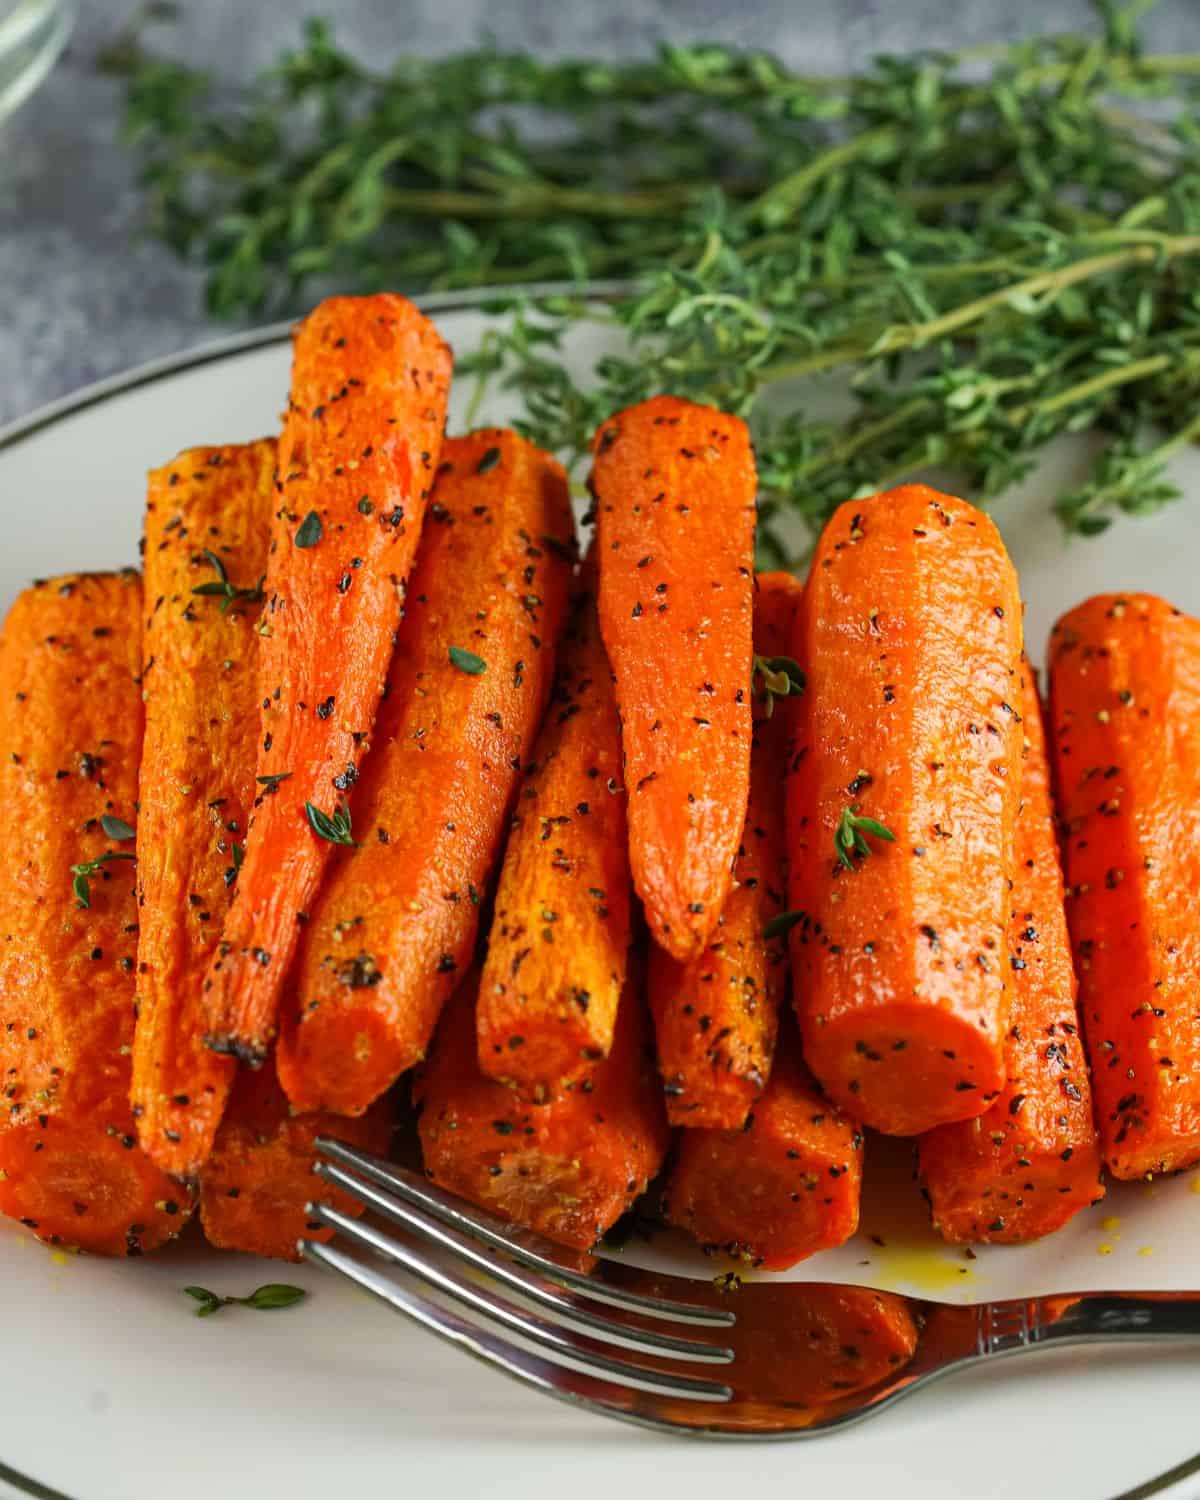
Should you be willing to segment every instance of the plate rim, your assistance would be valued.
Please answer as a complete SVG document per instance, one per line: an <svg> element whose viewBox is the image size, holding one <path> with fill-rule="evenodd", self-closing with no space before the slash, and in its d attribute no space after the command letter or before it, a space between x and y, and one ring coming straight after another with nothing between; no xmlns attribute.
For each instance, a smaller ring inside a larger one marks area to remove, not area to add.
<svg viewBox="0 0 1200 1500"><path fill-rule="evenodd" d="M300 314L216 338L133 366L77 388L0 427L0 454L56 424L106 401L180 374L290 340ZM619 281L559 282L510 286L494 286L415 295L409 300L431 315L485 310L487 304L499 301L567 295L593 300L610 300L629 288L629 283ZM1110 1500L1151 1500L1200 1473L1200 1453L1114 1496ZM9 1466L0 1457L0 1481L31 1500L74 1500L62 1492Z"/></svg>

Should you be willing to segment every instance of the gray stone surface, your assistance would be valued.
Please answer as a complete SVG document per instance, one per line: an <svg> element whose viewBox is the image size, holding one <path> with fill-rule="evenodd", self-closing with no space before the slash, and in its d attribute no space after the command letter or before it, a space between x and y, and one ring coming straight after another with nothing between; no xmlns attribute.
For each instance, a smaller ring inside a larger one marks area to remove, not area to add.
<svg viewBox="0 0 1200 1500"><path fill-rule="evenodd" d="M94 56L131 9L131 0L82 0L83 14L68 53L39 92L0 129L0 424L110 372L203 342L228 330L204 313L199 276L140 234L140 201L128 152L119 142L120 88L95 70ZM630 55L645 52L661 38L714 39L766 47L812 69L847 71L875 52L1010 40L1038 31L1088 26L1092 11L1085 0L726 0L324 0L191 0L180 23L161 38L176 54L237 77L268 62L314 11L336 16L340 41L365 55L454 51L489 33L501 43L556 54L583 52ZM1162 0L1146 22L1155 49L1195 51L1200 45L1200 13L1195 0Z"/></svg>

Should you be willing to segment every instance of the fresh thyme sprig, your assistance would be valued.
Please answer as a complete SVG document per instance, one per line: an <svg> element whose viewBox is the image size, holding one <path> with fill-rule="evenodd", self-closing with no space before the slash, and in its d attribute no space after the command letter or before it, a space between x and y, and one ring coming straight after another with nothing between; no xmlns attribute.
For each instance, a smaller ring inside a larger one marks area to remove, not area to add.
<svg viewBox="0 0 1200 1500"><path fill-rule="evenodd" d="M208 1317L219 1311L222 1307L237 1305L259 1310L280 1310L296 1305L309 1295L305 1290L289 1284L273 1283L260 1286L246 1297L226 1296L198 1286L188 1286L183 1289L184 1293L201 1304L195 1311L195 1317Z"/></svg>
<svg viewBox="0 0 1200 1500"><path fill-rule="evenodd" d="M752 683L762 683L755 690L764 701L764 716L770 718L773 714L776 699L799 695L804 692L806 684L805 674L794 659L786 656L766 657L755 654L752 661Z"/></svg>
<svg viewBox="0 0 1200 1500"><path fill-rule="evenodd" d="M887 842L895 842L897 836L881 822L871 817L859 815L857 802L842 811L834 836L834 845L838 860L846 869L853 873L857 868L855 857L866 857L873 852L867 840L867 836Z"/></svg>
<svg viewBox="0 0 1200 1500"><path fill-rule="evenodd" d="M343 799L332 813L326 813L307 800L304 804L304 811L311 828L316 835L327 842L352 847L358 847L353 837L351 815L348 804Z"/></svg>
<svg viewBox="0 0 1200 1500"><path fill-rule="evenodd" d="M110 850L92 860L81 862L71 866L72 888L79 909L88 910L91 905L91 880L102 873L104 865L112 861L136 861L136 856L129 852Z"/></svg>
<svg viewBox="0 0 1200 1500"><path fill-rule="evenodd" d="M253 587L238 587L229 580L223 561L211 550L205 549L202 555L216 573L215 579L193 587L191 593L198 596L212 596L221 598L220 614L226 614L234 603L240 600L250 603L262 603L265 573Z"/></svg>
<svg viewBox="0 0 1200 1500"><path fill-rule="evenodd" d="M125 37L116 61L128 75L128 132L142 157L153 228L180 252L207 264L210 305L222 314L297 303L311 282L409 289L568 281L578 292L497 302L499 318L465 368L520 395L525 432L569 459L583 461L594 426L621 405L662 390L717 403L752 421L760 470L761 561L789 561L840 500L931 469L984 500L1027 475L1041 447L1064 431L1101 430L1108 440L1089 478L1055 507L1068 530L1094 535L1118 512L1144 513L1174 496L1163 461L1194 436L1200 386L1200 55L1148 56L1135 24L1145 4L1098 0L1096 34L1043 37L980 53L885 58L853 78L805 78L769 55L717 46L666 46L646 61L548 61L486 49L437 60L402 58L380 73L348 56L319 22L253 87L231 91ZM583 375L562 358L573 327L585 317L608 326L612 351ZM831 371L849 380L848 404L811 383ZM627 283L609 298L582 297L602 277Z"/></svg>

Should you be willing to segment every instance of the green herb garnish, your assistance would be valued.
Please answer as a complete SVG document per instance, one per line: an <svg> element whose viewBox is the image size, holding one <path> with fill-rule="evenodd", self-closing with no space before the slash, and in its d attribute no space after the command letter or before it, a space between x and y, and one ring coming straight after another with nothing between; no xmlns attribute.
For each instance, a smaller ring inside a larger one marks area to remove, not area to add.
<svg viewBox="0 0 1200 1500"><path fill-rule="evenodd" d="M453 665L466 674L475 676L484 674L487 670L487 665L486 661L471 651L453 645L448 648L449 659Z"/></svg>
<svg viewBox="0 0 1200 1500"><path fill-rule="evenodd" d="M131 825L118 817L107 813L102 815L100 820L102 828L107 837L119 841L127 841L136 838L136 831Z"/></svg>
<svg viewBox="0 0 1200 1500"><path fill-rule="evenodd" d="M806 684L805 674L794 659L786 656L766 657L754 655L752 666L752 680L760 676L762 684L761 694L765 700L764 712L767 718L772 716L776 699L799 695L804 692Z"/></svg>
<svg viewBox="0 0 1200 1500"><path fill-rule="evenodd" d="M191 591L192 595L222 597L220 612L224 615L235 601L243 600L249 603L261 603L263 599L263 586L265 582L265 574L253 588L238 587L229 580L225 567L219 556L206 548L202 554L217 573L216 579L193 587Z"/></svg>
<svg viewBox="0 0 1200 1500"><path fill-rule="evenodd" d="M790 910L779 913L766 924L763 930L763 938L768 941L781 937L786 937L792 928L803 919L804 913L800 911Z"/></svg>
<svg viewBox="0 0 1200 1500"><path fill-rule="evenodd" d="M132 853L112 850L105 853L92 860L70 866L70 872L73 876L72 889L80 909L90 909L91 880L99 875L104 865L112 861L136 861L136 856Z"/></svg>
<svg viewBox="0 0 1200 1500"><path fill-rule="evenodd" d="M489 447L482 456L476 468L476 474L481 475L488 473L499 463L501 455L498 447Z"/></svg>
<svg viewBox="0 0 1200 1500"><path fill-rule="evenodd" d="M859 804L855 803L842 811L834 837L835 848L839 862L852 872L856 870L854 855L865 857L873 853L866 836L894 843L896 835L878 820L857 814Z"/></svg>
<svg viewBox="0 0 1200 1500"><path fill-rule="evenodd" d="M198 1317L211 1316L225 1306L237 1305L265 1311L283 1309L297 1304L309 1296L305 1290L288 1284L266 1284L259 1287L247 1297L223 1296L198 1286L188 1286L183 1289L184 1293L201 1304L194 1314Z"/></svg>
<svg viewBox="0 0 1200 1500"><path fill-rule="evenodd" d="M276 786L291 777L294 773L288 772L256 776L256 780L257 784L269 787Z"/></svg>
<svg viewBox="0 0 1200 1500"><path fill-rule="evenodd" d="M840 501L934 467L983 500L1027 476L1040 449L1063 431L1097 431L1104 444L1087 480L1054 504L1066 530L1091 536L1120 512L1150 512L1178 494L1163 462L1200 433L1200 328L1192 305L1200 276L1200 134L1194 113L1198 55L1153 55L1139 34L1140 1L1097 0L1091 33L1035 37L987 52L884 57L850 77L805 76L766 53L713 44L667 44L640 60L550 60L488 48L441 58L401 57L376 67L338 48L329 26L314 21L270 70L238 89L147 50L143 36L125 31L105 61L127 76L126 130L140 155L153 228L178 253L208 268L208 304L223 315L296 302L307 283L443 288L620 279L626 289L598 301L571 294L515 299L464 366L517 394L525 433L568 459L585 461L596 426L620 407L666 389L749 417L758 457L760 560L776 567L799 551ZM831 421L803 393L762 398L793 378L835 369L847 375L852 409ZM558 348L581 317L610 325L603 359L583 377L565 368Z"/></svg>
<svg viewBox="0 0 1200 1500"><path fill-rule="evenodd" d="M353 847L358 847L352 835L351 814L347 803L343 800L331 814L327 814L310 802L305 801L304 810L312 830L321 838L331 843Z"/></svg>
<svg viewBox="0 0 1200 1500"><path fill-rule="evenodd" d="M319 515L315 510L309 512L299 526L294 537L294 543L297 548L305 549L314 546L323 538L323 525Z"/></svg>

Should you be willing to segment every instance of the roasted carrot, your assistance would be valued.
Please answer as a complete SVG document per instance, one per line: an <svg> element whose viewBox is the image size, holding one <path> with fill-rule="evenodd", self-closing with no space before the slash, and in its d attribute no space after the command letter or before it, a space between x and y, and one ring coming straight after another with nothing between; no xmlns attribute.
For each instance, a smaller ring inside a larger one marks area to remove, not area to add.
<svg viewBox="0 0 1200 1500"><path fill-rule="evenodd" d="M920 1173L937 1230L950 1242L1022 1243L1054 1231L1103 1194L1087 1062L1079 1032L1075 980L1068 937L1047 753L1034 671L1025 664L1022 710L1026 747L1021 772L1021 802L1016 825L1008 942L1012 995L1005 1049L1007 1084L984 1116L941 1126L919 1140Z"/></svg>
<svg viewBox="0 0 1200 1500"><path fill-rule="evenodd" d="M775 710L775 697L764 690L756 674L757 697L753 735L750 797L744 829L733 867L733 886L710 942L699 956L684 964L654 944L649 961L649 993L670 1123L719 1130L739 1127L769 1078L774 1050L778 1011L787 978L787 938L768 929L782 911L788 894L783 803L789 728L786 712ZM793 619L803 585L787 573L759 575L755 600L755 651L763 661L785 657L790 649Z"/></svg>
<svg viewBox="0 0 1200 1500"><path fill-rule="evenodd" d="M993 522L966 503L915 484L844 505L833 515L820 540L797 617L796 656L807 673L807 691L796 702L797 733L788 798L793 964L805 1059L829 1095L862 1122L888 1133L911 1134L984 1112L1003 1088L1007 1007L1007 881L1019 794L1021 613L1014 571Z"/></svg>
<svg viewBox="0 0 1200 1500"><path fill-rule="evenodd" d="M596 499L600 622L614 675L621 718L629 804L629 842L633 878L655 940L682 962L697 956L712 938L727 894L748 802L751 734L752 579L756 476L748 432L740 419L672 397L657 397L618 414L600 428L595 438L592 483Z"/></svg>
<svg viewBox="0 0 1200 1500"><path fill-rule="evenodd" d="M600 637L593 595L588 591L579 602L562 644L553 695L521 791L504 855L477 1010L479 1064L483 1072L541 1101L609 1054L625 975L630 934L631 893L619 724L607 658Z"/></svg>
<svg viewBox="0 0 1200 1500"><path fill-rule="evenodd" d="M362 847L339 851L305 931L280 1043L280 1078L296 1106L357 1115L423 1056L443 1006L472 959L481 903L497 862L520 771L529 753L553 681L554 651L569 591L571 522L565 475L557 463L510 431L487 430L447 442L376 734L357 794L354 835Z"/></svg>
<svg viewBox="0 0 1200 1500"><path fill-rule="evenodd" d="M414 1097L420 1110L419 1130L425 1169L433 1179L453 1192L577 1250L590 1248L644 1190L661 1165L668 1143L668 1132L648 1043L648 1017L636 982L629 979L620 1002L611 1052L586 1079L559 1091L546 1103L533 1105L479 1071L475 1044L477 977L472 974L447 1009L428 1060L415 1082Z"/></svg>
<svg viewBox="0 0 1200 1500"><path fill-rule="evenodd" d="M1058 621L1050 641L1051 726L1067 880L1067 914L1080 984L1080 1013L1092 1066L1097 1122L1105 1165L1119 1179L1177 1170L1200 1160L1200 954L1195 933L1195 898L1200 886L1200 848L1193 832L1200 800L1200 623L1153 596L1135 594L1093 597Z"/></svg>
<svg viewBox="0 0 1200 1500"><path fill-rule="evenodd" d="M191 1208L190 1199L137 1148L129 1097L138 922L132 844L143 721L140 686L142 590L136 573L69 576L34 585L16 600L0 638L0 706L3 728L0 787L5 813L0 834L0 1066L5 1106L0 1121L0 1209L50 1242L110 1255L138 1255L175 1236Z"/></svg>
<svg viewBox="0 0 1200 1500"><path fill-rule="evenodd" d="M214 1147L201 1177L200 1216L206 1238L214 1247L290 1261L301 1259L296 1246L301 1237L326 1242L332 1235L305 1212L308 1202L330 1202L344 1212L357 1215L362 1205L312 1174L317 1136L332 1137L376 1154L386 1155L390 1142L393 1112L390 1100L380 1100L364 1115L353 1120L321 1113L298 1114L290 1108L272 1062L260 1070L241 1069Z"/></svg>
<svg viewBox="0 0 1200 1500"><path fill-rule="evenodd" d="M861 1131L824 1098L800 1062L798 1034L792 1022L784 1027L769 1084L740 1127L733 1129L687 1129L680 1134L677 1158L664 1185L663 1210L668 1220L689 1233L705 1247L768 1269L783 1269L823 1249L844 1243L857 1229L861 1188L863 1139Z"/></svg>
<svg viewBox="0 0 1200 1500"><path fill-rule="evenodd" d="M404 298L385 294L363 298L333 298L321 304L297 329L290 400L279 447L280 502L271 540L260 634L259 698L262 702L257 777L277 789L255 811L245 845L245 858L218 951L204 983L209 1047L260 1066L274 1037L279 999L295 950L301 921L316 893L330 848L327 836L335 826L373 724L386 676L405 588L439 454L451 366L451 355L428 320Z"/></svg>
<svg viewBox="0 0 1200 1500"><path fill-rule="evenodd" d="M146 615L143 638L143 693L146 723L139 787L138 851L138 1015L134 1037L132 1097L140 1146L164 1171L190 1179L206 1161L233 1081L235 1061L206 1049L201 985L221 931L255 793L254 773L258 727L257 672L259 618L274 496L275 442L266 440L251 445L192 449L149 475L144 552Z"/></svg>

